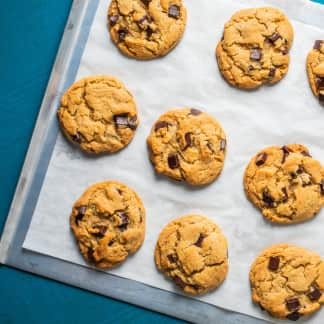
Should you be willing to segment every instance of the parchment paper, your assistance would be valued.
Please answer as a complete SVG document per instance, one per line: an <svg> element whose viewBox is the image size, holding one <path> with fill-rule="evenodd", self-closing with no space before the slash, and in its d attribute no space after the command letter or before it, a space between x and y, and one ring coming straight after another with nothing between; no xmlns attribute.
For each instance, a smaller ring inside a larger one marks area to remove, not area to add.
<svg viewBox="0 0 324 324"><path fill-rule="evenodd" d="M143 62L123 57L111 42L106 27L106 12L109 0L101 0L78 71L77 79L88 75L107 74L116 76L122 80L134 95L139 109L141 121L134 140L127 148L116 154L97 157L89 157L70 145L63 136L59 135L27 237L23 246L27 249L82 265L87 266L80 254L69 228L69 217L72 204L90 184L108 179L115 179L127 184L137 191L143 200L147 211L147 230L144 246L121 266L109 272L119 276L129 278L152 286L179 293L169 281L156 270L153 259L154 244L163 226L176 217L190 213L201 213L210 216L223 230L229 241L230 270L226 282L217 290L198 299L224 308L262 318L270 319L251 303L248 275L250 265L261 250L272 244L284 242L300 245L317 252L324 257L323 233L324 225L324 212L320 213L315 219L304 224L289 226L269 225L245 197L242 184L242 178L246 164L257 151L269 145L283 145L287 143L301 143L309 147L314 157L324 162L323 136L324 110L313 96L309 87L305 70L306 55L313 45L315 39L323 39L324 29L318 29L324 17L324 7L304 0L274 0L270 1L250 0L185 0L188 11L188 22L186 32L179 46L164 58ZM249 92L234 89L223 80L218 70L214 52L216 44L221 37L224 24L237 9L263 5L272 5L283 9L292 21L295 32L295 40L291 55L291 63L288 75L277 85ZM215 116L221 123L227 134L228 152L223 173L217 181L205 188L194 189L156 175L149 161L146 146L146 138L154 121L167 109L186 106L200 108ZM310 318L309 323L323 323L323 311Z"/></svg>

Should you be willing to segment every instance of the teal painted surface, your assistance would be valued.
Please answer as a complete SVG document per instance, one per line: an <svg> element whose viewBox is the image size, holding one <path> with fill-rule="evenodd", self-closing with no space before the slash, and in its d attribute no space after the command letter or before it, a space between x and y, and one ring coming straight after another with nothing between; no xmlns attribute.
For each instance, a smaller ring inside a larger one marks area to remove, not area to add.
<svg viewBox="0 0 324 324"><path fill-rule="evenodd" d="M4 224L26 152L43 95L45 90L72 1L68 0L53 1L49 0L9 0L1 2L0 22L0 148L0 229ZM6 324L27 323L39 324L78 323L182 323L180 321L136 307L61 284L2 266L0 270L0 323ZM317 2L324 4L324 0L313 0Z"/></svg>

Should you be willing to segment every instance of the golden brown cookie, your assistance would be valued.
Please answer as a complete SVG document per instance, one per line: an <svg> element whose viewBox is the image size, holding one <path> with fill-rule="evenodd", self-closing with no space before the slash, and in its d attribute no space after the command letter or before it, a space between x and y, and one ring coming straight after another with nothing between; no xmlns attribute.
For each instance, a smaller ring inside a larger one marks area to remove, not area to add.
<svg viewBox="0 0 324 324"><path fill-rule="evenodd" d="M179 181L185 181L192 185L202 185L207 184L215 180L220 174L223 167L226 151L226 136L220 124L211 116L196 109L181 109L171 110L161 116L153 127L148 138L148 144L150 152L150 157L156 171Z"/></svg>
<svg viewBox="0 0 324 324"><path fill-rule="evenodd" d="M188 215L176 219L169 223L161 232L156 245L155 252L155 262L159 270L172 279L177 286L181 288L184 292L195 295L204 293L217 287L223 282L227 274L228 270L227 241L221 230L212 220L205 216L197 215Z"/></svg>
<svg viewBox="0 0 324 324"><path fill-rule="evenodd" d="M252 290L252 298L254 302L259 304L261 308L269 312L270 315L282 319L289 319L295 321L302 316L310 314L319 309L324 302L324 264L320 256L303 248L291 245L283 244L271 246L264 251L257 258L251 268L250 273L250 279Z"/></svg>
<svg viewBox="0 0 324 324"><path fill-rule="evenodd" d="M217 46L216 53L219 69L226 80L233 86L244 89L251 89L259 87L264 84L272 84L277 82L282 79L288 70L290 60L289 53L293 40L293 29L288 19L280 10L270 7L261 7L241 10L235 13L225 25L223 37Z"/></svg>
<svg viewBox="0 0 324 324"><path fill-rule="evenodd" d="M121 183L113 181L107 181L92 185L86 190L74 205L70 219L70 225L77 241L81 252L87 261L99 268L109 268L117 265L124 261L129 254L133 254L139 249L143 242L145 234L145 210L142 202L138 195L129 187Z"/></svg>
<svg viewBox="0 0 324 324"><path fill-rule="evenodd" d="M108 12L108 26L112 40L125 55L139 59L150 59L166 55L172 48L174 48L181 38L184 32L186 24L186 10L181 0L112 0Z"/></svg>
<svg viewBox="0 0 324 324"><path fill-rule="evenodd" d="M75 83L66 91L61 100L61 106L58 111L58 116L62 129L67 137L74 143L78 145L81 149L90 153L115 152L125 147L132 139L139 123L139 121L136 104L132 95L119 80L110 76L98 76L85 78Z"/></svg>
<svg viewBox="0 0 324 324"><path fill-rule="evenodd" d="M324 104L324 40L316 40L313 49L309 53L307 57L307 71L310 84L312 90L315 96L319 98L320 103Z"/></svg>
<svg viewBox="0 0 324 324"><path fill-rule="evenodd" d="M281 147L275 146L269 147L261 151L251 160L246 169L244 179L244 186L247 196L253 204L260 209L265 218L273 222L284 223L296 223L304 221L314 217L320 210L324 203L324 168L318 161L312 158L307 148L298 144L292 144Z"/></svg>

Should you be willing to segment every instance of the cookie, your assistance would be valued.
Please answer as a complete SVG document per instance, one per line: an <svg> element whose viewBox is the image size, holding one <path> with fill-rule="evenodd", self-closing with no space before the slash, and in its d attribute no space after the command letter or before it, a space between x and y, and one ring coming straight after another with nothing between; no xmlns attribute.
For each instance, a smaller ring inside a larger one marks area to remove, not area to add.
<svg viewBox="0 0 324 324"><path fill-rule="evenodd" d="M293 40L293 29L288 19L280 10L270 7L261 7L241 10L235 13L225 25L224 30L223 38L218 44L216 50L216 55L220 71L224 77L232 86L244 89L252 89L257 88L264 84L274 84L283 78L288 70L290 60L289 53Z"/></svg>
<svg viewBox="0 0 324 324"><path fill-rule="evenodd" d="M177 286L185 292L194 295L205 293L219 286L224 280L227 274L228 270L227 241L221 230L212 220L205 216L197 215L188 215L176 219L169 223L161 232L156 245L155 252L155 261L157 268L174 281Z"/></svg>
<svg viewBox="0 0 324 324"><path fill-rule="evenodd" d="M142 202L138 195L129 187L121 183L113 181L108 181L95 184L89 187L82 195L73 206L70 218L70 225L73 232L78 243L80 250L87 262L99 268L111 268L123 262L129 254L133 254L139 249L143 242L145 234L145 210Z"/></svg>
<svg viewBox="0 0 324 324"><path fill-rule="evenodd" d="M298 223L313 218L320 210L324 203L324 168L319 162L312 158L307 148L298 144L292 144L281 147L275 146L267 148L261 151L251 160L246 169L244 179L244 186L247 196L253 204L259 208L266 219L273 222L282 223Z"/></svg>
<svg viewBox="0 0 324 324"><path fill-rule="evenodd" d="M311 88L314 94L319 100L321 104L324 104L324 40L316 40L313 49L309 53L307 57L307 72Z"/></svg>
<svg viewBox="0 0 324 324"><path fill-rule="evenodd" d="M139 59L150 59L160 57L165 55L173 48L174 48L181 38L184 32L186 24L186 10L181 0L112 0L108 12L108 26L111 37L113 41L124 54L131 57Z"/></svg>
<svg viewBox="0 0 324 324"><path fill-rule="evenodd" d="M259 304L262 309L267 311L272 316L282 319L289 319L295 321L302 316L310 314L319 309L324 302L324 264L320 256L303 248L291 245L283 244L279 244L268 248L259 255L250 269L250 279L252 291L252 298L254 302Z"/></svg>
<svg viewBox="0 0 324 324"><path fill-rule="evenodd" d="M171 110L161 116L152 128L148 141L151 160L157 172L164 174L178 181L185 181L192 185L202 185L210 183L220 175L223 167L226 151L226 136L220 124L211 116L196 109L181 109Z"/></svg>
<svg viewBox="0 0 324 324"><path fill-rule="evenodd" d="M98 76L85 78L75 83L66 91L61 100L61 106L58 111L58 117L63 131L67 137L69 139L83 150L90 153L113 152L119 151L127 145L132 139L139 123L137 108L133 96L120 81L113 77L109 76Z"/></svg>

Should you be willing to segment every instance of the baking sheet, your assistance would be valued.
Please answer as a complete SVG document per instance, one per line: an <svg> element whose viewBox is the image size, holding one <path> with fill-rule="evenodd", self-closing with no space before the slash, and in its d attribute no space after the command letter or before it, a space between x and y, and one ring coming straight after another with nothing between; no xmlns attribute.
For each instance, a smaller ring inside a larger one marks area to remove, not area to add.
<svg viewBox="0 0 324 324"><path fill-rule="evenodd" d="M198 299L215 305L261 318L266 318L250 301L248 273L251 262L264 247L274 243L285 242L302 245L324 255L324 247L320 245L321 231L324 221L322 212L314 220L305 224L286 227L269 225L245 198L242 185L242 177L246 163L260 149L268 145L299 142L308 146L316 158L324 161L324 151L321 146L323 111L310 92L305 72L305 58L315 39L321 39L324 31L304 23L318 23L324 15L324 9L318 6L318 17L306 17L307 1L277 0L268 1L220 0L212 3L207 0L185 2L189 13L187 29L183 39L179 46L165 58L146 62L135 61L122 56L110 41L105 25L107 0L101 0L76 79L87 75L110 74L119 77L134 94L140 111L141 123L134 140L126 149L114 155L97 157L88 157L72 146L60 134L58 138L28 234L24 243L24 248L82 265L87 266L80 255L68 226L68 219L72 204L89 184L107 179L115 179L126 183L136 190L142 198L147 210L147 231L145 243L139 252L124 264L110 273L178 293L174 288L155 268L153 260L153 249L159 232L166 223L178 216L195 212L209 215L220 225L229 239L230 271L227 280L218 290ZM233 12L241 8L261 5L268 4L283 7L290 18L294 18L295 42L291 54L292 60L289 73L286 78L274 87L266 87L254 92L239 91L228 86L219 75L213 50L222 33L223 25ZM222 123L228 138L228 153L222 177L206 188L194 189L171 181L163 177L156 176L148 159L145 140L154 121L167 109L184 106L197 107L211 113ZM319 323L322 312L309 319L311 323Z"/></svg>

